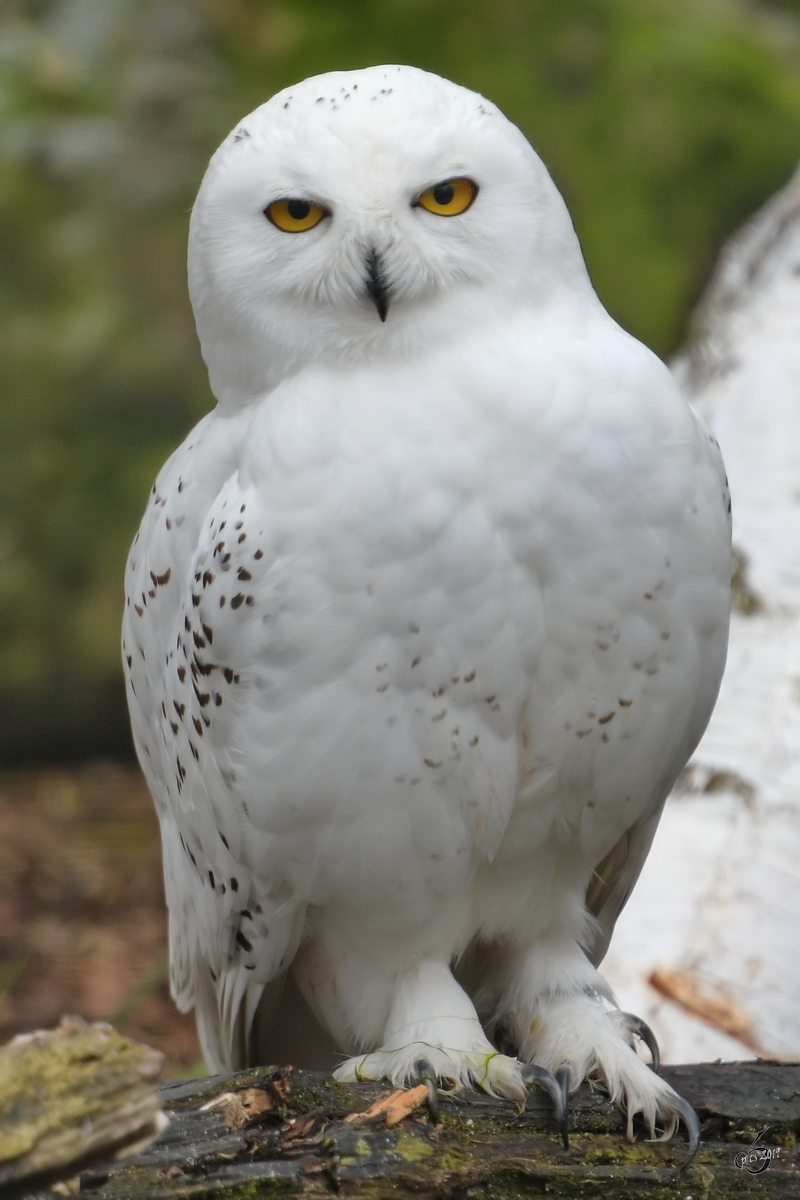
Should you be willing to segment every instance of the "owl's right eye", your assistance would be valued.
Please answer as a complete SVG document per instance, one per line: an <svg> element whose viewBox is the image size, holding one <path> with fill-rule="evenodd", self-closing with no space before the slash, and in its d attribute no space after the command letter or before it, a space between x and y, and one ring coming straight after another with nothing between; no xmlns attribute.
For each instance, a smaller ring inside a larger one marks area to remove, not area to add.
<svg viewBox="0 0 800 1200"><path fill-rule="evenodd" d="M305 231L314 227L328 214L328 210L318 203L302 199L291 198L274 201L263 211L271 223L284 232L297 233Z"/></svg>

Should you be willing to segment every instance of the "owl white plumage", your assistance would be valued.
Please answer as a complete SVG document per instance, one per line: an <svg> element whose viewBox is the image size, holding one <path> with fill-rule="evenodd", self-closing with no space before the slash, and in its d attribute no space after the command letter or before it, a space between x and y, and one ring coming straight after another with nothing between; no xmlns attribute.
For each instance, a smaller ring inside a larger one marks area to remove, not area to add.
<svg viewBox="0 0 800 1200"><path fill-rule="evenodd" d="M522 1100L534 1074L573 1089L587 1076L602 1079L612 1096L670 1135L688 1107L634 1050L635 1022L618 1012L597 966L644 861L666 796L709 721L725 661L729 605L729 496L719 451L657 358L611 321L593 292L567 211L543 164L520 132L483 97L415 68L392 66L318 76L277 95L239 124L212 159L192 215L188 275L199 335L217 403L161 470L128 563L124 647L134 738L162 823L173 993L183 1011L195 1007L204 1055L214 1072L268 1060L338 1068L338 1078L413 1079L423 1063L437 1075Z"/></svg>

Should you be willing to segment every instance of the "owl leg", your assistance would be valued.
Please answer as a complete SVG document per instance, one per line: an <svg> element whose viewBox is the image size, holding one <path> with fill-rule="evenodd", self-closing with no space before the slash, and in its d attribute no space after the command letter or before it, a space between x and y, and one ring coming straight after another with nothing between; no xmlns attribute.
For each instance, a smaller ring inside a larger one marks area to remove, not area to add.
<svg viewBox="0 0 800 1200"><path fill-rule="evenodd" d="M334 1074L341 1081L388 1078L399 1087L418 1080L426 1073L448 1081L455 1087L475 1085L492 1094L507 1097L523 1105L528 1090L519 1061L499 1053L486 1037L472 1002L456 981L446 963L427 961L419 964L399 981L394 989L381 1046L372 1052L350 1058Z"/></svg>
<svg viewBox="0 0 800 1200"><path fill-rule="evenodd" d="M619 1011L610 989L576 944L569 948L563 941L539 946L521 955L511 984L501 1002L499 1012L518 1047L520 1060L541 1066L561 1080L571 1093L585 1080L601 1083L613 1101L626 1109L628 1137L633 1140L633 1116L640 1113L654 1140L668 1140L682 1122L687 1130L691 1160L699 1145L699 1122L691 1106L636 1053L635 1040L640 1039L649 1047L656 1067L659 1049L650 1030L642 1021Z"/></svg>

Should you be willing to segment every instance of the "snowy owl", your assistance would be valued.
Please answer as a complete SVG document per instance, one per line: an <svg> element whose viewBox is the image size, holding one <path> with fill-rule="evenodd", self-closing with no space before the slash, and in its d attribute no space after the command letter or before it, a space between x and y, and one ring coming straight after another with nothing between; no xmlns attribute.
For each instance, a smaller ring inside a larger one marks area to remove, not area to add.
<svg viewBox="0 0 800 1200"><path fill-rule="evenodd" d="M726 656L729 603L729 496L720 453L656 356L613 323L594 294L564 202L524 135L483 97L416 68L389 66L320 75L278 94L240 123L213 157L191 217L188 275L200 342L218 403L161 469L129 559L123 647L135 744L160 816L169 914L172 994L183 1011L194 1007L207 1066L219 1073L261 1061L334 1069L338 1080L444 1078L522 1102L533 1081L547 1085L563 1123L566 1095L588 1077L602 1082L613 1099L670 1137L682 1117L696 1145L695 1114L636 1051L650 1030L619 1010L597 967L647 854L666 795L706 727Z"/></svg>

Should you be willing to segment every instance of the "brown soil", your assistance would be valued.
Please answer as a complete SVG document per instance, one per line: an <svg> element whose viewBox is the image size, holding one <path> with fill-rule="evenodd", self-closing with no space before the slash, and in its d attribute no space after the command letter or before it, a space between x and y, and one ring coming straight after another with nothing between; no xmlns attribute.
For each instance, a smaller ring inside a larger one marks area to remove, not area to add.
<svg viewBox="0 0 800 1200"><path fill-rule="evenodd" d="M0 774L0 1043L18 1032L54 1026L64 1012L112 1022L119 1030L165 1052L163 1079L205 1074L192 1017L179 1014L168 994L166 924L158 824L148 791L139 770L108 764L95 764L78 769L16 772Z"/></svg>

